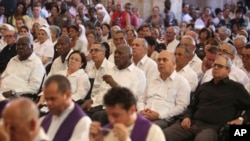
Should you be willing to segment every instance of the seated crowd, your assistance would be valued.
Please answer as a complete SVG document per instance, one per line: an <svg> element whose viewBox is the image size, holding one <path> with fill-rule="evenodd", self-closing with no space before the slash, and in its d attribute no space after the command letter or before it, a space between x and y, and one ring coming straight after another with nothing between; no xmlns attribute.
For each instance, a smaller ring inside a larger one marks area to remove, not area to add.
<svg viewBox="0 0 250 141"><path fill-rule="evenodd" d="M106 7L97 0L90 4L80 0L65 1L61 0L53 1L35 1L32 6L26 1L18 0L14 14L6 17L0 11L0 31L1 35L0 44L0 141L76 141L80 140L89 141L191 141L221 141L219 131L226 125L235 125L250 124L250 24L250 10L241 2L227 4L223 7L214 9L205 6L204 11L183 2L181 21L179 25L173 12L168 9L169 5L166 1L163 14L158 6L154 6L151 14L146 20L140 19L138 8L129 3L108 3ZM0 9L5 7L0 2Z"/></svg>

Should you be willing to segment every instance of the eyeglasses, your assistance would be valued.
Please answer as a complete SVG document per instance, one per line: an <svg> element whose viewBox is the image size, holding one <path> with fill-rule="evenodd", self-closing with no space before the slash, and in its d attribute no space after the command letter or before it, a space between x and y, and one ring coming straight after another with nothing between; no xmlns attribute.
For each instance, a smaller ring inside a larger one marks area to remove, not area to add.
<svg viewBox="0 0 250 141"><path fill-rule="evenodd" d="M90 49L90 53L94 53L95 52L96 53L101 51L103 50L97 49Z"/></svg>
<svg viewBox="0 0 250 141"><path fill-rule="evenodd" d="M219 53L220 52L224 54L233 55L233 54L228 52L227 50L223 49L219 49Z"/></svg>
<svg viewBox="0 0 250 141"><path fill-rule="evenodd" d="M229 68L223 65L214 63L212 66L214 68L222 69L223 68Z"/></svg>
<svg viewBox="0 0 250 141"><path fill-rule="evenodd" d="M11 38L15 36L11 35L6 35L3 37L7 38Z"/></svg>
<svg viewBox="0 0 250 141"><path fill-rule="evenodd" d="M247 59L249 59L250 58L250 54L242 54L242 58Z"/></svg>

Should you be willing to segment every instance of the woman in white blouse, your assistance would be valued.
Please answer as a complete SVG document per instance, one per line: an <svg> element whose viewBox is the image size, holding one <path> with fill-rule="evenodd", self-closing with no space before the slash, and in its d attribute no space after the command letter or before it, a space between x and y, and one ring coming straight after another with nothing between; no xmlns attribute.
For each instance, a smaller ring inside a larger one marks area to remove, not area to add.
<svg viewBox="0 0 250 141"><path fill-rule="evenodd" d="M85 53L83 53L79 51L73 51L70 55L68 61L68 69L61 71L60 71L55 74L59 74L67 77L70 82L71 86L72 98L75 102L79 103L86 97L88 92L90 89L90 84L88 75L86 74L84 70L87 64L86 58L84 54ZM40 105L44 103L44 99L43 95L42 95L38 103L38 105Z"/></svg>
<svg viewBox="0 0 250 141"><path fill-rule="evenodd" d="M46 66L53 61L52 60L52 59L54 55L54 46L51 39L50 29L46 27L41 27L38 32L38 42L34 42L33 45L33 50L35 54L39 57L44 65L45 66Z"/></svg>

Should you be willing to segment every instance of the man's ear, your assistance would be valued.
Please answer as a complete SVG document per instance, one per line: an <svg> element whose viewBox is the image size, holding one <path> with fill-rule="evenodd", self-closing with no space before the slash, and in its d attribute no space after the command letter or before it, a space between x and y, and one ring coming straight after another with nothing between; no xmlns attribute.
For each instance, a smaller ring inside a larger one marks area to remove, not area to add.
<svg viewBox="0 0 250 141"><path fill-rule="evenodd" d="M134 114L132 113L136 112L136 105L132 105L129 109L129 114Z"/></svg>
<svg viewBox="0 0 250 141"><path fill-rule="evenodd" d="M231 72L231 68L228 68L228 74Z"/></svg>
<svg viewBox="0 0 250 141"><path fill-rule="evenodd" d="M68 89L65 93L65 95L67 99L71 99L71 91L69 90Z"/></svg>
<svg viewBox="0 0 250 141"><path fill-rule="evenodd" d="M32 53L33 51L33 44L31 44L30 46L31 48Z"/></svg>
<svg viewBox="0 0 250 141"><path fill-rule="evenodd" d="M132 54L129 54L129 58L132 59Z"/></svg>
<svg viewBox="0 0 250 141"><path fill-rule="evenodd" d="M34 131L34 133L37 127L37 121L35 119L31 119L29 122L29 126L28 124L30 131Z"/></svg>

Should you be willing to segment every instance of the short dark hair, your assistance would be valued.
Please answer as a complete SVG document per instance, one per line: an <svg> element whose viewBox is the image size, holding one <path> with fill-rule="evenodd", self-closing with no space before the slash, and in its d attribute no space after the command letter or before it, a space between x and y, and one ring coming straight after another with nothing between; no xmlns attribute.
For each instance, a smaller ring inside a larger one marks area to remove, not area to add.
<svg viewBox="0 0 250 141"><path fill-rule="evenodd" d="M248 43L247 43L245 47L246 49L250 49L250 42Z"/></svg>
<svg viewBox="0 0 250 141"><path fill-rule="evenodd" d="M50 11L53 7L56 8L57 11L59 14L60 10L57 4L56 3L52 3L49 9Z"/></svg>
<svg viewBox="0 0 250 141"><path fill-rule="evenodd" d="M110 55L110 47L108 43L106 42L102 42L101 44L101 48L105 51L105 56L107 60Z"/></svg>
<svg viewBox="0 0 250 141"><path fill-rule="evenodd" d="M22 17L18 17L17 19L16 17L16 21L19 20L21 20L25 26L26 22L25 21Z"/></svg>
<svg viewBox="0 0 250 141"><path fill-rule="evenodd" d="M125 39L127 36L127 35L125 31L121 30L117 30L115 33L115 35L120 34L118 33L122 33Z"/></svg>
<svg viewBox="0 0 250 141"><path fill-rule="evenodd" d="M78 25L70 25L68 28L68 33L70 29L74 29L76 32L80 33L80 29Z"/></svg>
<svg viewBox="0 0 250 141"><path fill-rule="evenodd" d="M120 87L114 87L110 89L109 89L107 93L105 94L104 99L104 104L105 106L109 106L113 107L118 104L119 105L124 109L127 111L128 110L132 107L130 106L136 105L136 99L134 95L128 88Z"/></svg>
<svg viewBox="0 0 250 141"><path fill-rule="evenodd" d="M111 29L110 25L106 23L103 23L102 26L102 30L104 25L105 26L109 29L110 32Z"/></svg>
<svg viewBox="0 0 250 141"><path fill-rule="evenodd" d="M87 65L87 61L86 57L84 53L77 50L74 51L70 54L68 58L70 58L72 54L75 54L76 53L80 55L81 59L81 63L83 63L82 67L80 68L85 69L86 65Z"/></svg>
<svg viewBox="0 0 250 141"><path fill-rule="evenodd" d="M45 82L45 88L48 87L51 83L55 83L59 86L58 87L57 91L62 93L62 94L66 92L67 90L71 90L71 86L69 81L65 76L61 75L53 75L49 77Z"/></svg>
<svg viewBox="0 0 250 141"><path fill-rule="evenodd" d="M210 31L208 28L202 28L199 33L199 38L201 35L201 33L205 32L207 36L207 40L208 39L212 37L211 29Z"/></svg>
<svg viewBox="0 0 250 141"><path fill-rule="evenodd" d="M18 2L16 6L17 7L19 6L17 5L22 5L23 7L23 9L22 14L25 15L27 11L27 8L25 3L23 2ZM17 11L17 10L16 9L16 11Z"/></svg>
<svg viewBox="0 0 250 141"><path fill-rule="evenodd" d="M217 54L218 51L219 53L219 47L214 45L213 45L209 47L207 51L208 52L210 52L212 54Z"/></svg>
<svg viewBox="0 0 250 141"><path fill-rule="evenodd" d="M152 36L147 36L143 38L148 42L148 44L151 46L155 46L156 48L157 44L156 46L157 42Z"/></svg>

